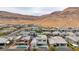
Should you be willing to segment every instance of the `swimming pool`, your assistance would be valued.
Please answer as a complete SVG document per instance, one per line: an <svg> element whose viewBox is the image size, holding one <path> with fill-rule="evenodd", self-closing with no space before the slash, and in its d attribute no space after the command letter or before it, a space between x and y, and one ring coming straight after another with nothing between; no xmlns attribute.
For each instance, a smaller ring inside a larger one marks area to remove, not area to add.
<svg viewBox="0 0 79 59"><path fill-rule="evenodd" d="M28 46L26 45L17 45L17 48L28 48Z"/></svg>

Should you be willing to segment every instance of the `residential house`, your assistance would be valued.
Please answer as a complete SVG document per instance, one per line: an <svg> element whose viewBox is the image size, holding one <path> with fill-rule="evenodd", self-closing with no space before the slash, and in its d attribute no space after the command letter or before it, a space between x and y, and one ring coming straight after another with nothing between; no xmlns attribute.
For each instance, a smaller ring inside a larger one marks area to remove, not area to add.
<svg viewBox="0 0 79 59"><path fill-rule="evenodd" d="M38 35L37 37L33 38L32 43L31 41L31 46L35 48L48 48L47 43L47 36L45 35Z"/></svg>
<svg viewBox="0 0 79 59"><path fill-rule="evenodd" d="M7 38L2 38L1 36L0 41L0 48L5 48L7 44L11 43L10 42Z"/></svg>
<svg viewBox="0 0 79 59"><path fill-rule="evenodd" d="M48 39L49 41L50 46L59 47L67 47L67 43L64 38L63 38L59 36L52 37L52 36Z"/></svg>
<svg viewBox="0 0 79 59"><path fill-rule="evenodd" d="M28 49L30 40L30 36L25 36L16 41L16 44L17 48L24 48Z"/></svg>
<svg viewBox="0 0 79 59"><path fill-rule="evenodd" d="M73 46L78 47L79 45L79 37L78 37L74 35L75 36L66 36L66 41L73 45Z"/></svg>

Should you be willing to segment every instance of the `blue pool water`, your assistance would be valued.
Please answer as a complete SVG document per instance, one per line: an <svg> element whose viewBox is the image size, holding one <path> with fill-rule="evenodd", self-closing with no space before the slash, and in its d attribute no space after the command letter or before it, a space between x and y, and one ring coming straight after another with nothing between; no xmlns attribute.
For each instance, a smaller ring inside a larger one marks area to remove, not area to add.
<svg viewBox="0 0 79 59"><path fill-rule="evenodd" d="M17 48L27 48L29 46L25 45L17 45Z"/></svg>

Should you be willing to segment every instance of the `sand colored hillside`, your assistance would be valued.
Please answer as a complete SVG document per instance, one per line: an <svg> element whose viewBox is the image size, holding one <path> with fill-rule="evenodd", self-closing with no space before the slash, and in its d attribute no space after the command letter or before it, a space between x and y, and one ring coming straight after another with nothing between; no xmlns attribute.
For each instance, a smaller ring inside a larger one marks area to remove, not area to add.
<svg viewBox="0 0 79 59"><path fill-rule="evenodd" d="M35 24L46 27L79 27L79 20L40 20L42 21L38 20L34 21L28 20L23 20L15 21L17 20L9 21L3 20L5 21L0 21L0 24Z"/></svg>
<svg viewBox="0 0 79 59"><path fill-rule="evenodd" d="M35 21L24 20L0 20L0 24L31 24Z"/></svg>
<svg viewBox="0 0 79 59"><path fill-rule="evenodd" d="M40 16L36 16L22 15L14 13L7 12L1 11L0 14L0 24L35 24L45 27L79 27L79 7L70 7L63 10L64 11L60 11L52 12L51 14Z"/></svg>
<svg viewBox="0 0 79 59"><path fill-rule="evenodd" d="M37 23L37 24L42 26L49 27L79 27L79 20L44 20Z"/></svg>

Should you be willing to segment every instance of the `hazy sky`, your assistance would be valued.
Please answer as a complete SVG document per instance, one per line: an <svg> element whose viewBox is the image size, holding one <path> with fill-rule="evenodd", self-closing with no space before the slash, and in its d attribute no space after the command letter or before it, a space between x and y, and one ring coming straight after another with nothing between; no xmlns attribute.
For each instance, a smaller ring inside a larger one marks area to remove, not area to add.
<svg viewBox="0 0 79 59"><path fill-rule="evenodd" d="M8 11L9 12L18 13L26 15L31 15L38 16L51 13L52 12L56 11L60 11L64 9L66 7L0 7L0 11Z"/></svg>

